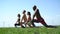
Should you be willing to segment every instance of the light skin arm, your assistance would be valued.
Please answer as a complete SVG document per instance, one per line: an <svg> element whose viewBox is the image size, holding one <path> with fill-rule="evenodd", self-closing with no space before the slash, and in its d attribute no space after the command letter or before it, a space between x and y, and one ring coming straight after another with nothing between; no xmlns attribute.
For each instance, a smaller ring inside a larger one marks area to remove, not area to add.
<svg viewBox="0 0 60 34"><path fill-rule="evenodd" d="M21 23L22 21L24 17L24 15L21 20Z"/></svg>

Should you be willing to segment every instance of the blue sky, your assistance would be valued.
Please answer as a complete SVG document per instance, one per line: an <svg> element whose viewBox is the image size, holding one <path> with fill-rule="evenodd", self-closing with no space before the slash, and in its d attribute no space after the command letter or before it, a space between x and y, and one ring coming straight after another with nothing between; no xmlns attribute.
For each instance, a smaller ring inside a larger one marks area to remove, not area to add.
<svg viewBox="0 0 60 34"><path fill-rule="evenodd" d="M27 12L30 11L33 17L34 11L33 12L32 8L35 4L38 8L42 17L44 18L45 22L49 25L60 25L60 0L0 0L0 27L9 27L14 26L15 21L16 23L17 18L17 14L20 13L22 17L22 14L23 10L26 10ZM42 25L40 24L35 24L38 25Z"/></svg>

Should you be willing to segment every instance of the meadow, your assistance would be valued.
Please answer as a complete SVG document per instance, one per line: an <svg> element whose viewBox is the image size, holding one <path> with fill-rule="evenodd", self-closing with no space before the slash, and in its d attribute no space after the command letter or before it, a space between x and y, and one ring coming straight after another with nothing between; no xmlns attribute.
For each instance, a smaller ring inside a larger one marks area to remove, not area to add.
<svg viewBox="0 0 60 34"><path fill-rule="evenodd" d="M23 28L17 27L19 28L11 27L0 28L0 34L60 34L60 26L56 27L58 28L51 28L41 27L35 28L37 27L31 28Z"/></svg>

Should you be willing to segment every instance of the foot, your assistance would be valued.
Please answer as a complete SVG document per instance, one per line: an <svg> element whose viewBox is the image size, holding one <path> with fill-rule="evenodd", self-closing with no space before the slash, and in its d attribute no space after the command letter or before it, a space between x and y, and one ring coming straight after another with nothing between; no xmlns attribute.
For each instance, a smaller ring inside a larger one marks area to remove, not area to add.
<svg viewBox="0 0 60 34"><path fill-rule="evenodd" d="M46 27L50 28L57 28L57 26L56 26L55 26L50 25Z"/></svg>
<svg viewBox="0 0 60 34"><path fill-rule="evenodd" d="M20 27L24 28L26 27L22 26Z"/></svg>
<svg viewBox="0 0 60 34"><path fill-rule="evenodd" d="M14 25L17 29L17 25L15 24Z"/></svg>

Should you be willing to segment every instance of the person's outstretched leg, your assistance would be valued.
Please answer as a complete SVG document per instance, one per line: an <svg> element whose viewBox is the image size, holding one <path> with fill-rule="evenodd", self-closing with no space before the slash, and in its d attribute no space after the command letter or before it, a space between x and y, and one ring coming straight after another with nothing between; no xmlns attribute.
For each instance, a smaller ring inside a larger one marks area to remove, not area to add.
<svg viewBox="0 0 60 34"><path fill-rule="evenodd" d="M22 28L25 28L22 24L21 22L20 24Z"/></svg>
<svg viewBox="0 0 60 34"><path fill-rule="evenodd" d="M44 20L43 20L39 22L45 26L45 27L49 27L48 26Z"/></svg>
<svg viewBox="0 0 60 34"><path fill-rule="evenodd" d="M56 26L48 25L46 23L43 18L40 20L41 24L42 24L46 27L52 28L56 28Z"/></svg>

